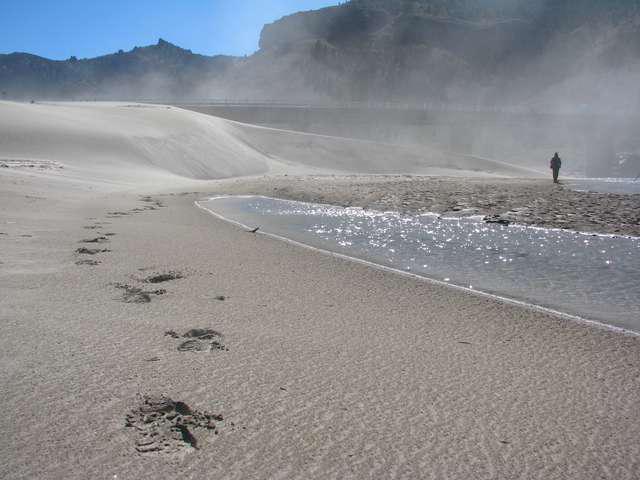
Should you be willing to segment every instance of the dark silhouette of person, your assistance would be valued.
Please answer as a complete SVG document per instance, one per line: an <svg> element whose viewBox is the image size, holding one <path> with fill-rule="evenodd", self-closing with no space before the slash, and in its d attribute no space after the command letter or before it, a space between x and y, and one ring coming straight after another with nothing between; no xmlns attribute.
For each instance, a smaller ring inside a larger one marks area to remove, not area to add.
<svg viewBox="0 0 640 480"><path fill-rule="evenodd" d="M552 158L550 162L550 168L552 169L553 173L553 179L554 183L559 183L558 180L559 173L562 163L561 159L557 151Z"/></svg>

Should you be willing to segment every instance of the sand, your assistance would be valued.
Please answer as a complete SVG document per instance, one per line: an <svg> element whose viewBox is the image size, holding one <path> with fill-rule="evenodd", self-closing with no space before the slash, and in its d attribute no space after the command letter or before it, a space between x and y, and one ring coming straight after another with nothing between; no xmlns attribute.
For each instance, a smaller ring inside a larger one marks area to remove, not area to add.
<svg viewBox="0 0 640 480"><path fill-rule="evenodd" d="M179 172L198 169L193 151L175 162L139 156L135 137L117 154L91 155L90 148L76 155L78 131L71 128L70 137L55 133L46 143L39 134L19 148L18 140L0 144L0 157L35 160L36 152L65 168L17 166L0 169L0 357L0 389L3 408L0 477L9 479L160 478L336 478L559 479L590 478L635 479L640 473L640 339L385 272L242 231L192 206L194 201L235 181L210 182L201 177L228 174L237 165L201 160L204 172L185 178ZM164 133L158 128L146 148L161 152ZM234 141L215 147L240 153L244 147ZM241 168L263 169L262 156ZM79 248L109 251L92 255L73 253ZM104 105L63 108L89 108L99 118ZM113 141L122 145L126 124ZM278 189L283 178L265 179ZM309 166L291 165L290 175ZM208 336L192 329L211 329Z"/></svg>
<svg viewBox="0 0 640 480"><path fill-rule="evenodd" d="M26 104L0 101L0 163L15 166L16 161L44 161L55 162L82 175L82 179L93 178L138 188L142 185L183 184L185 179L205 180L270 173L398 173L468 176L538 176L538 172L501 162L413 147L406 147L280 130L242 124L173 107L157 105L133 105L113 103L90 103Z"/></svg>

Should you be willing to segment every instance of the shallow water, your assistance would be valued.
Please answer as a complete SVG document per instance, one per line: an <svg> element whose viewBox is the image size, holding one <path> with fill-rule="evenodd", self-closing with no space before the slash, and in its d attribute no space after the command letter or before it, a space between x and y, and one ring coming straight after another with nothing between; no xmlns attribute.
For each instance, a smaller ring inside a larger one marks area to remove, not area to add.
<svg viewBox="0 0 640 480"><path fill-rule="evenodd" d="M640 332L640 239L589 235L573 232L522 226L506 226L486 224L477 219L444 219L434 215L410 215L393 212L379 212L258 197L225 197L202 202L203 206L228 218L250 226L260 226L262 231L279 235L299 242L423 276L547 307Z"/></svg>
<svg viewBox="0 0 640 480"><path fill-rule="evenodd" d="M590 192L603 193L632 194L640 194L640 179L637 180L629 178L595 178L591 179L587 179L567 180L563 182L573 190Z"/></svg>

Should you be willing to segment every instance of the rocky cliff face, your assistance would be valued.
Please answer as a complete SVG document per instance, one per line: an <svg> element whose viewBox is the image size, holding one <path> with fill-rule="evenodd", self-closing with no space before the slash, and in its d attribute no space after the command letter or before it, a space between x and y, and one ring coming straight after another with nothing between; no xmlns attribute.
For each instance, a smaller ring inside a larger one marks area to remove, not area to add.
<svg viewBox="0 0 640 480"><path fill-rule="evenodd" d="M598 109L623 107L640 103L639 89L633 85L640 77L640 3L636 0L614 0L605 2L593 0L524 1L519 0L354 0L346 4L313 12L298 13L266 26L262 34L260 56L249 60L259 70L261 64L286 63L296 67L288 69L296 87L303 85L306 95L320 95L342 100L443 103L471 106L476 105L523 106L534 109L556 108L562 103L568 109L597 106ZM612 82L620 87L613 95L604 91ZM262 79L261 85L277 84L282 78Z"/></svg>

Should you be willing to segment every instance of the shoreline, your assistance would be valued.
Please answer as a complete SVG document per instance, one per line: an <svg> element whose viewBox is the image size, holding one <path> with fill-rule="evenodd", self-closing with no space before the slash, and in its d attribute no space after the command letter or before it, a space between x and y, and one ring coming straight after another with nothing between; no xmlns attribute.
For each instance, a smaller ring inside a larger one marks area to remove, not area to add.
<svg viewBox="0 0 640 480"><path fill-rule="evenodd" d="M315 203L360 207L368 209L406 213L434 213L442 215L482 215L491 220L544 228L555 228L579 232L618 236L640 237L640 194L621 194L580 192L540 179L427 177L401 175L381 176L352 175L314 176L256 177L232 180L220 184L214 191L221 194L250 194Z"/></svg>
<svg viewBox="0 0 640 480"><path fill-rule="evenodd" d="M386 271L402 276L461 291L467 294L488 298L499 302L566 319L589 326L635 337L640 337L640 332L608 323L604 321L586 318L573 314L527 301L464 286L409 272L352 256L317 247L283 236L261 230L254 233L262 235L299 247L348 261L365 265L378 270ZM205 211L217 218L248 231L251 227L221 214L200 204L202 200L198 200L193 203L196 207ZM265 199L274 197L261 197ZM589 234L582 232L575 232L580 233ZM217 198L213 197L208 200Z"/></svg>
<svg viewBox="0 0 640 480"><path fill-rule="evenodd" d="M0 339L0 381L5 393L4 442L0 442L0 476L17 479L38 477L74 479L105 476L124 478L232 478L411 478L589 478L632 479L640 466L640 419L635 415L640 397L640 339L626 335L341 259L260 235L251 235L193 206L196 199L217 193L220 182L135 194L97 191L77 180L70 184L13 174L1 176L0 211L3 215L0 264L3 335ZM193 428L199 447L176 456L162 450L149 454L136 451L136 430L125 423L139 407L141 396L163 394L195 410L224 415L217 434ZM195 328L209 328L223 334L226 349L200 353L178 350L181 341L165 334ZM155 285L148 279L170 272L175 279ZM149 303L127 302L127 295L149 295ZM84 246L109 252L86 255L73 253ZM96 260L96 265L77 263L82 260ZM83 241L106 237L96 244Z"/></svg>

